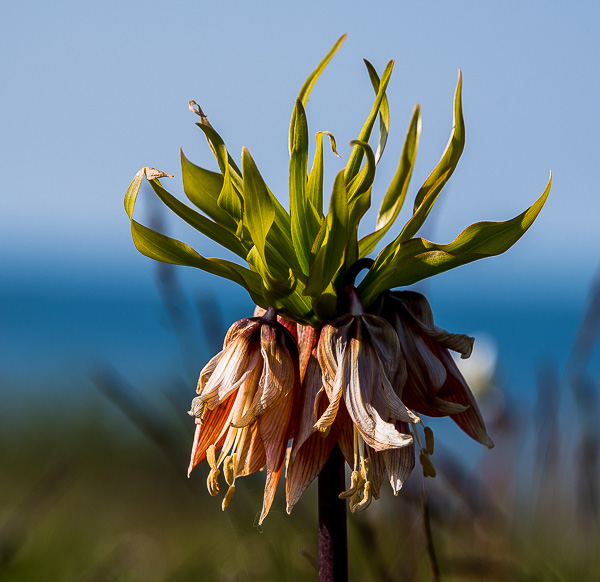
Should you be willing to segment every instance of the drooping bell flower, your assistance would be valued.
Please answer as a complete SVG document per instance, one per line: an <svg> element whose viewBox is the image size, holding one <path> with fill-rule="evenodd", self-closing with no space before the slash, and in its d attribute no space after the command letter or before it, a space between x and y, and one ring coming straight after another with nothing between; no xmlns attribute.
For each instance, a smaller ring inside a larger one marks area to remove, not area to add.
<svg viewBox="0 0 600 582"><path fill-rule="evenodd" d="M288 440L292 431L292 412L298 384L298 372L295 342L288 330L277 321L275 311L270 309L264 316L240 320L231 327L226 336L222 351L209 361L200 374L197 391L199 395L192 403L191 415L195 417L197 426L192 450L189 472L206 458L211 468L207 481L208 489L212 496L219 493L218 475L223 472L228 489L223 501L224 510L234 494L236 478L254 473L266 465L266 482L262 510L258 524L264 520L270 508L283 465Z"/></svg>
<svg viewBox="0 0 600 582"><path fill-rule="evenodd" d="M404 405L393 388L392 381L405 366L396 334L390 324L380 317L364 313L352 287L352 306L349 314L336 319L322 329L318 342L317 357L321 372L321 386L316 394L314 409L319 410L321 398L326 397L329 402L313 427L327 436L339 416L339 425L336 429L342 451L352 469L351 487L341 497L350 497L350 509L355 512L365 509L374 497L378 497L380 487L386 473L396 494L414 464L414 455L406 455L400 450L414 443L405 424L418 422L419 418ZM322 466L303 471L292 451L288 480L292 470L311 476L318 473ZM305 394L314 392L319 383L318 371L314 366L311 371L310 384L304 387ZM288 511L296 498L295 491L288 486ZM322 454L316 461L324 464L327 457ZM310 405L311 398L306 398L303 410ZM307 483L305 478L301 485L293 484L298 490ZM309 361L304 377L306 383ZM310 459L302 459L306 464Z"/></svg>
<svg viewBox="0 0 600 582"><path fill-rule="evenodd" d="M407 367L406 378L399 379L396 383L397 390L405 404L420 414L432 417L450 416L464 432L478 442L492 449L494 445L487 433L484 421L474 396L448 350L460 353L462 358L468 358L472 352L474 339L466 335L450 333L435 325L431 308L426 298L421 294L410 291L396 291L384 294L381 314L392 323L398 336L401 350Z"/></svg>

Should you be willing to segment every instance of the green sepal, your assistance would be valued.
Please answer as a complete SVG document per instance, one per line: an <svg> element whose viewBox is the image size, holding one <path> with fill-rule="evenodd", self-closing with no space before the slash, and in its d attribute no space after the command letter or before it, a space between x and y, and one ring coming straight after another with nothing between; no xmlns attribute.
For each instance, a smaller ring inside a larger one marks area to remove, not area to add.
<svg viewBox="0 0 600 582"><path fill-rule="evenodd" d="M414 110L405 140L398 167L380 207L376 224L376 230L359 241L359 256L364 257L370 254L395 221L404 203L416 157L421 128L420 108L418 104Z"/></svg>
<svg viewBox="0 0 600 582"><path fill-rule="evenodd" d="M384 151L386 145L389 132L389 106L387 98L384 93L379 110L380 128L378 146L375 155L375 161L378 163ZM380 79L374 67L368 60L364 59L365 64L367 68L372 85L377 96L379 91Z"/></svg>
<svg viewBox="0 0 600 582"><path fill-rule="evenodd" d="M531 207L516 217L504 222L481 222L468 226L452 243L441 245L420 238L410 239L399 246L393 257L386 261L381 261L379 256L357 289L365 307L377 298L383 291L396 287L410 285L424 279L479 259L502 254L521 238L535 220L545 203L550 192L552 175L543 193Z"/></svg>
<svg viewBox="0 0 600 582"><path fill-rule="evenodd" d="M161 201L178 216L198 231L244 259L248 250L236 236L226 229L185 205L163 188L158 179L150 179L149 183L153 190Z"/></svg>
<svg viewBox="0 0 600 582"><path fill-rule="evenodd" d="M312 248L315 256L306 284L304 295L315 297L321 294L331 282L338 269L344 264L346 246L348 238L349 216L349 210L347 193L344 181L344 169L337 174L334 184L330 201L329 210L320 233L317 238L322 240L319 250Z"/></svg>
<svg viewBox="0 0 600 582"><path fill-rule="evenodd" d="M358 142L368 142L376 119L381 107L391 75L394 63L392 59L386 67L382 75L379 85L379 89L370 113L357 139ZM356 146L352 149L345 173L346 184L350 183L359 171L364 153L364 148Z"/></svg>
<svg viewBox="0 0 600 582"><path fill-rule="evenodd" d="M464 119L462 109L462 73L459 69L458 81L455 93L453 113L453 126L450 138L441 159L418 192L414 204L414 212L416 212L421 205L425 197L431 190L434 185L443 175L446 179L441 183L440 190L450 178L456 167L463 151L465 143L465 130Z"/></svg>

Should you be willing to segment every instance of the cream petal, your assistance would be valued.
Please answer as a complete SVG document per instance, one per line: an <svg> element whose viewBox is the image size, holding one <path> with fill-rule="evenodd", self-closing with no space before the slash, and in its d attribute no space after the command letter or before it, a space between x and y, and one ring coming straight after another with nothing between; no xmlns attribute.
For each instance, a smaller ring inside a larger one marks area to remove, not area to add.
<svg viewBox="0 0 600 582"><path fill-rule="evenodd" d="M361 348L360 338L356 338L360 341L352 342L349 349L342 362L341 373L343 381L344 398L349 415L366 443L377 451L389 448L406 446L412 442L412 437L400 434L393 425L383 420L378 412L369 401L365 403L363 391L367 392L372 391L372 386L362 386L360 381L364 380L365 370L368 374L369 363L360 362Z"/></svg>
<svg viewBox="0 0 600 582"><path fill-rule="evenodd" d="M372 315L363 315L361 319L365 329L366 333L363 341L369 341L374 348L383 370L386 375L391 378L395 375L402 360L402 354L398 336L392 325L382 318Z"/></svg>
<svg viewBox="0 0 600 582"><path fill-rule="evenodd" d="M413 471L415 464L415 449L414 442L406 447L384 451L380 453L383 457L385 468L390 484L395 495L397 495L401 488ZM409 433L409 428L407 423L397 422L395 427L402 433Z"/></svg>
<svg viewBox="0 0 600 582"><path fill-rule="evenodd" d="M409 423L415 423L420 421L419 417L416 415L409 409L404 404L394 391L390 383L385 376L382 375L382 386L385 397L390 410L391 417L397 420Z"/></svg>
<svg viewBox="0 0 600 582"><path fill-rule="evenodd" d="M250 350L246 342L237 342L229 347L219 361L212 375L204 387L201 397L209 409L214 408L241 386L253 373L255 367L260 365L261 355L257 349Z"/></svg>

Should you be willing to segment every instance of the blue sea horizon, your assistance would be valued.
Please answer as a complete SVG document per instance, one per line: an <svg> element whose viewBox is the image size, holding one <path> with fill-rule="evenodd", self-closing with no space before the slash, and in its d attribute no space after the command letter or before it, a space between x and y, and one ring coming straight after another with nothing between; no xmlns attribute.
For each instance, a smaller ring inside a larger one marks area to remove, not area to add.
<svg viewBox="0 0 600 582"><path fill-rule="evenodd" d="M162 271L175 293L170 293L166 304L156 277L148 267L131 277L122 272L103 277L100 271L70 279L66 276L44 286L14 283L0 289L0 381L3 387L3 408L19 414L42 396L48 407L67 412L88 401L98 391L90 377L99 370L113 370L139 389L148 393L164 389L175 378L188 387L192 397L199 371L219 347L228 325L238 318L252 315L253 305L245 292L232 283L184 269ZM492 278L493 269L482 268L476 278L448 273L420 287L428 296L438 325L453 332L475 335L475 354L479 337L495 345L498 357L497 378L509 396L529 404L535 400L536 372L540 366L551 365L562 372L583 315L587 297L586 283L582 280L568 298L563 289L547 289L543 294L535 290L535 280L516 282L515 277ZM172 323L178 320L178 333Z"/></svg>

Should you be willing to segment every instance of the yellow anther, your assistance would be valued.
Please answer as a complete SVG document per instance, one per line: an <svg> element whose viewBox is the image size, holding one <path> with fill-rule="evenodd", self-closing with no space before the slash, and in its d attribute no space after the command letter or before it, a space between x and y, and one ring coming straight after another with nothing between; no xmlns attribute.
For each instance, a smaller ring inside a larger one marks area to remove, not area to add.
<svg viewBox="0 0 600 582"><path fill-rule="evenodd" d="M428 454L431 455L434 453L434 434L431 428L427 427L424 427L424 431L425 437L426 447L425 447Z"/></svg>
<svg viewBox="0 0 600 582"><path fill-rule="evenodd" d="M214 445L210 445L207 449L206 454L207 460L211 469L214 470L212 471L217 470L216 453L216 449Z"/></svg>
<svg viewBox="0 0 600 582"><path fill-rule="evenodd" d="M422 467L424 477L429 477L436 478L436 471L434 466L428 454L423 450L422 450L419 456L419 460Z"/></svg>
<svg viewBox="0 0 600 582"><path fill-rule="evenodd" d="M339 499L344 499L353 496L356 492L359 485L360 475L358 471L353 471L351 477L351 484L349 489L339 494Z"/></svg>
<svg viewBox="0 0 600 582"><path fill-rule="evenodd" d="M363 511L368 508L372 501L372 491L371 484L368 480L364 485L363 495L362 499L357 503L350 505L350 508L353 513L357 513Z"/></svg>
<svg viewBox="0 0 600 582"><path fill-rule="evenodd" d="M234 482L235 476L235 454L228 456L224 459L223 466L223 471L227 484L231 486Z"/></svg>
<svg viewBox="0 0 600 582"><path fill-rule="evenodd" d="M230 485L222 503L222 508L223 512L226 509L230 502L235 492L235 485L233 484L231 485Z"/></svg>
<svg viewBox="0 0 600 582"><path fill-rule="evenodd" d="M207 487L209 492L211 496L216 496L219 492L218 477L221 472L217 469L211 469L207 479Z"/></svg>

